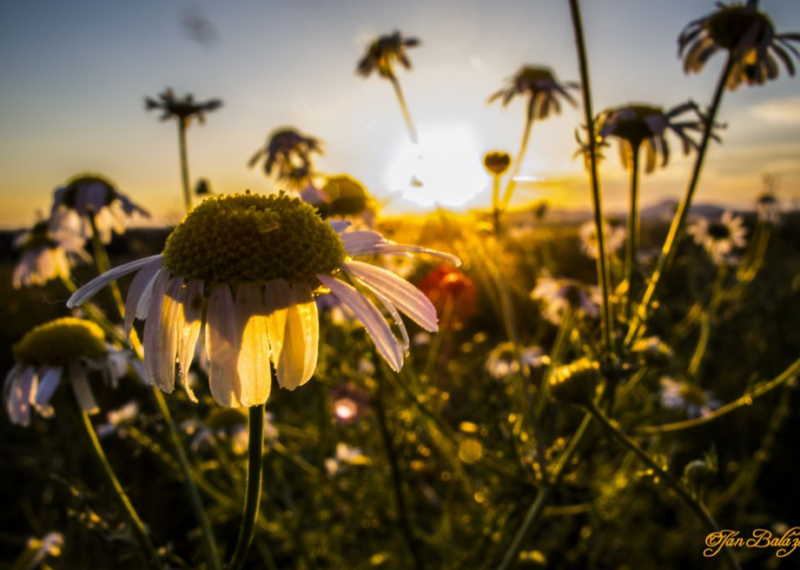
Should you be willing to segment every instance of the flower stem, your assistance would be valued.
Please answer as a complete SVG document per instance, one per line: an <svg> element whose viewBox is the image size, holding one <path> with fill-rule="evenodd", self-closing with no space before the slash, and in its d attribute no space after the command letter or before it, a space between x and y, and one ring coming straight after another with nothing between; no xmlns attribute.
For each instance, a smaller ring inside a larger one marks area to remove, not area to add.
<svg viewBox="0 0 800 570"><path fill-rule="evenodd" d="M628 232L626 248L625 275L625 281L627 288L625 311L626 322L630 320L634 290L634 278L637 273L637 261L636 256L639 244L640 225L639 214L639 145L630 145L631 154L630 167L630 208L628 216Z"/></svg>
<svg viewBox="0 0 800 570"><path fill-rule="evenodd" d="M192 200L190 187L187 148L187 139L186 134L188 125L186 119L178 119L178 127L180 162L182 183L186 214L192 210Z"/></svg>
<svg viewBox="0 0 800 570"><path fill-rule="evenodd" d="M96 222L95 215L91 212L88 217L91 225L92 233L91 241L95 261L99 274L103 274L111 269L110 261L105 247L102 242ZM116 308L120 317L124 317L124 302L118 285L115 279L110 285Z"/></svg>
<svg viewBox="0 0 800 570"><path fill-rule="evenodd" d="M389 78L392 84L407 126L412 143L417 144L418 138L416 130L408 107L398 78L393 73Z"/></svg>
<svg viewBox="0 0 800 570"><path fill-rule="evenodd" d="M495 236L499 236L501 231L500 212L500 175L494 173L493 178L492 208L493 218L493 228Z"/></svg>
<svg viewBox="0 0 800 570"><path fill-rule="evenodd" d="M612 321L610 301L610 276L608 266L608 260L603 225L602 207L597 160L596 138L587 53L584 37L582 20L579 0L569 0L579 62L584 113L587 129L590 170L592 190L593 206L598 248L597 265L598 278L602 297L602 334L605 359L609 358L612 352L611 325Z"/></svg>
<svg viewBox="0 0 800 570"><path fill-rule="evenodd" d="M607 430L609 434L623 446L632 452L675 492L698 517L711 533L719 532L719 526L702 503L691 494L679 480L663 468L655 461L640 447L609 420L597 406L592 403L586 408L592 417ZM724 547L723 552L732 569L740 570L739 564L730 548Z"/></svg>
<svg viewBox="0 0 800 570"><path fill-rule="evenodd" d="M415 570L424 570L424 564L415 542L408 513L408 508L403 487L403 483L396 451L393 444L387 421L383 395L383 383L378 383L377 397L375 403L377 417L381 434L389 459L391 470L393 487L401 531L408 550L413 557Z"/></svg>
<svg viewBox="0 0 800 570"><path fill-rule="evenodd" d="M694 194L700 179L705 157L712 137L712 130L719 111L729 75L734 64L734 57L729 55L717 84L709 111L704 117L704 129L691 177L684 196L674 217L656 266L635 316L628 331L625 344L629 346L634 342L644 323L663 274L669 268L676 252L678 243L683 235L690 211Z"/></svg>
<svg viewBox="0 0 800 570"><path fill-rule="evenodd" d="M254 537L259 508L261 494L262 480L265 404L249 407L248 469L243 517L235 549L228 570L239 570L243 566Z"/></svg>
<svg viewBox="0 0 800 570"><path fill-rule="evenodd" d="M506 186L501 203L501 211L505 211L509 204L516 188L517 180L529 144L535 117L535 98L532 96L528 104L526 120L520 147Z"/></svg>
<svg viewBox="0 0 800 570"><path fill-rule="evenodd" d="M95 457L102 469L108 484L112 489L119 505L125 516L131 529L141 544L149 568L162 569L158 554L141 520L115 474L102 448L89 416L83 409L79 410L81 417L81 423Z"/></svg>

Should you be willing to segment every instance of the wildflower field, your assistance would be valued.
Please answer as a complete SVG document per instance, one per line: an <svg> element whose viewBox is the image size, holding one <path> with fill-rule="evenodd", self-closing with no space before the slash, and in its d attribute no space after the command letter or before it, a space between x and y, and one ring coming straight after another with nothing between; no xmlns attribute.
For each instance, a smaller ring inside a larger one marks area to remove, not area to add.
<svg viewBox="0 0 800 570"><path fill-rule="evenodd" d="M202 177L203 165L191 162L191 136L207 122L225 121L225 96L200 100L169 88L144 98L143 108L177 132L174 168L181 185L162 190L180 197L182 219L169 223L110 173L82 172L53 184L52 200L29 228L0 232L0 358L5 418L0 423L0 569L449 569L786 569L800 567L800 466L796 463L800 362L800 214L781 198L793 192L767 171L744 207L703 203L704 166L725 152L721 110L728 99L795 75L800 34L785 32L756 1L705 6L677 37L680 64L687 74L720 72L706 101L632 102L604 109L593 106L592 47L578 0L563 0L575 46L572 69L521 62L501 90L486 89L487 104L517 110L520 138L482 156L489 187L482 207L399 215L352 174L333 174L318 167L326 143L313 129L275 125L262 147L234 167L263 170L271 192L221 187ZM581 123L568 125L585 183L583 209L568 215L546 199L519 202L528 178L525 162L540 123L559 120L564 108L580 109ZM426 142L403 81L431 39L394 31L367 41L353 78L386 83L387 106L415 149ZM692 164L677 202L643 203L639 190L671 165L677 155ZM603 170L617 161L627 172L626 208L614 213L604 207ZM415 174L408 186L424 190L429 181Z"/></svg>

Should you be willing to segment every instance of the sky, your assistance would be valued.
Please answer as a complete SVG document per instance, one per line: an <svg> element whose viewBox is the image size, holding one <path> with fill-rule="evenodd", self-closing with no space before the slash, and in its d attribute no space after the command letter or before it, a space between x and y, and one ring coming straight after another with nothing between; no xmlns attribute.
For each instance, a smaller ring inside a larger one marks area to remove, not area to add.
<svg viewBox="0 0 800 570"><path fill-rule="evenodd" d="M575 81L579 73L566 0L303 0L240 0L236 2L164 0L130 2L37 0L0 3L0 227L24 227L49 209L54 188L82 172L99 172L116 182L120 190L150 210L156 223L179 221L182 208L176 125L144 110L143 99L171 86L179 96L191 91L199 101L219 97L225 105L189 130L191 179L207 178L216 192L270 192L280 187L259 168L248 169L247 162L273 129L290 125L323 141L325 153L316 166L321 173L349 173L362 181L391 214L430 210L438 203L457 210L489 204L491 183L480 164L482 154L494 148L516 153L522 133L525 110L523 100L487 106L487 99L523 64L550 65L562 81ZM701 74L683 75L675 40L686 23L714 9L713 0L593 0L582 2L596 110L639 100L671 107L689 99L708 105L724 56L715 56ZM761 190L763 174L777 175L779 197L788 204L800 199L800 80L782 72L779 81L725 95L719 120L727 124L722 143L711 148L696 200L748 208ZM566 108L562 114L535 125L521 173L535 180L518 190L517 204L546 198L555 208L590 208L588 185L581 161L573 159L575 130L582 122L581 109ZM398 74L421 138L418 146L412 146L390 84L374 76L365 80L353 73L357 62L371 38L397 29L422 40L422 45L409 51L414 67ZM683 195L692 161L681 156L675 139L670 167L643 178L641 189L644 206ZM625 209L627 178L614 150L602 166L602 190L608 211ZM800 31L800 1L762 0L779 32ZM415 175L424 185L410 184Z"/></svg>

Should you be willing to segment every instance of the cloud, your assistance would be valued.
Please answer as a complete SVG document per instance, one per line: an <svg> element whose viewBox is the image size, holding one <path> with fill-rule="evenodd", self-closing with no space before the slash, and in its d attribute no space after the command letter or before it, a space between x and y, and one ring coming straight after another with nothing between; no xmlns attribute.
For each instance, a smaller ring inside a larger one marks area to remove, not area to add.
<svg viewBox="0 0 800 570"><path fill-rule="evenodd" d="M772 123L793 124L793 125L800 124L800 96L787 98L770 100L752 107L751 111L754 116Z"/></svg>

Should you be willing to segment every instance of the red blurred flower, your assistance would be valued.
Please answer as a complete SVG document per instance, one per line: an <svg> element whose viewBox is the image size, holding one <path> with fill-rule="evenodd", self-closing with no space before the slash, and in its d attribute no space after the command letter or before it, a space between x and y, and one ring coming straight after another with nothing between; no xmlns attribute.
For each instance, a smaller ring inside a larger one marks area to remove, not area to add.
<svg viewBox="0 0 800 570"><path fill-rule="evenodd" d="M442 320L440 324L441 328L460 328L477 313L477 293L474 281L461 271L447 266L443 265L433 270L424 277L417 287L431 300Z"/></svg>

